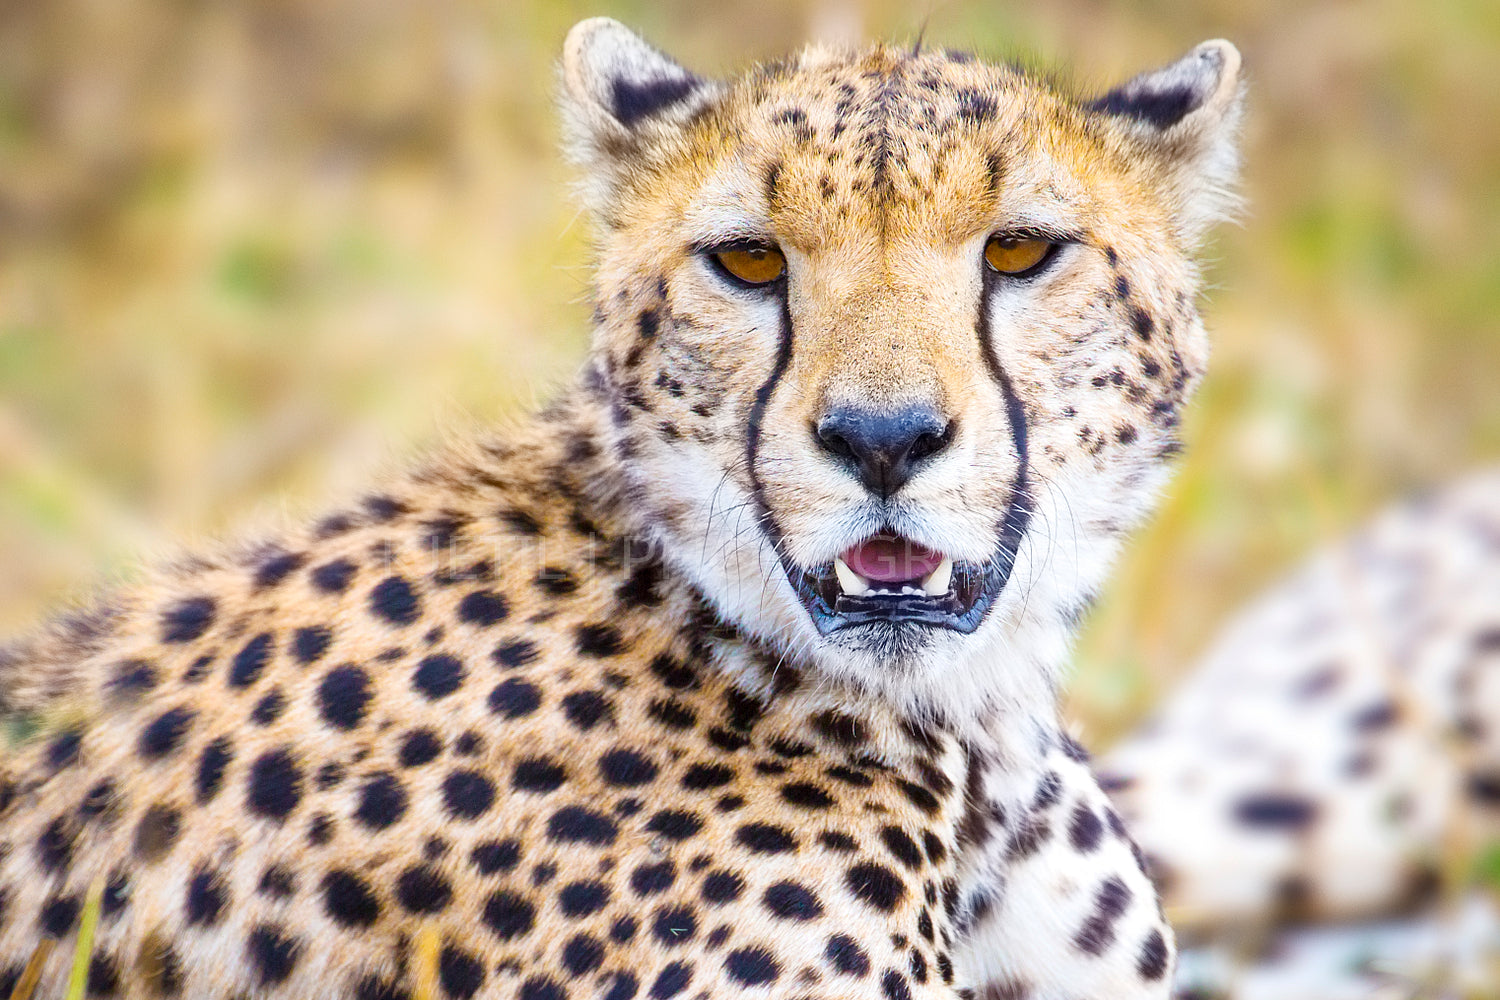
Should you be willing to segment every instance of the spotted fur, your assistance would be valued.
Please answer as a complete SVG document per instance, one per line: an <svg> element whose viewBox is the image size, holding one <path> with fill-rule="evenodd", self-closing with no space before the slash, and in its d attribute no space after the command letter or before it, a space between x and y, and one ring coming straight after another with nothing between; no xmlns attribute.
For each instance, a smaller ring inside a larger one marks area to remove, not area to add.
<svg viewBox="0 0 1500 1000"><path fill-rule="evenodd" d="M1275 936L1283 925L1307 922L1348 925L1421 913L1411 924L1357 927L1293 936L1269 955L1233 996L1362 996L1379 986L1412 990L1454 975L1476 996L1492 992L1500 924L1492 908L1477 903L1444 918L1440 888L1462 886L1468 863L1500 837L1500 489L1500 473L1489 471L1389 511L1359 533L1321 553L1238 615L1154 721L1113 751L1102 764L1102 778L1144 848L1175 923L1203 942ZM1295 976L1277 970L1286 963L1323 993L1290 993ZM1372 966L1359 960L1363 953L1388 959Z"/></svg>
<svg viewBox="0 0 1500 1000"><path fill-rule="evenodd" d="M593 19L569 34L561 72L570 142L598 228L595 344L578 383L510 435L451 451L344 510L244 554L196 559L116 595L102 611L19 646L0 660L0 703L38 733L0 765L0 996L16 982L44 939L72 939L88 885L105 880L89 987L100 995L411 997L418 986L413 941L435 939L441 996L590 997L1163 997L1175 949L1129 837L1056 721L1055 684L1071 631L1124 533L1147 513L1206 354L1192 253L1205 227L1224 210L1238 109L1237 53L1214 42L1102 99L1074 94L1022 71L940 51L814 49L723 83L694 76L613 22ZM973 633L895 624L820 634L794 593L786 568L811 564L883 527L980 565L1003 564L1009 580ZM873 496L815 444L808 426L830 404L892 407L915 399L943 410L956 435L895 497ZM742 237L776 241L791 269L781 292L749 296L711 269L704 248ZM1045 274L1008 284L983 268L988 235L1020 227L1062 244ZM40 965L44 995L56 995L66 974L66 946Z"/></svg>

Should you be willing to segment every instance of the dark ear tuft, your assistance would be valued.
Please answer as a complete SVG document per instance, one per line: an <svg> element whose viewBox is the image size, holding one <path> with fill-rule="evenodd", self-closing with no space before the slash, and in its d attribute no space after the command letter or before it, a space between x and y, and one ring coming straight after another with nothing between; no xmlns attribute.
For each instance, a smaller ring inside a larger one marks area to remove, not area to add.
<svg viewBox="0 0 1500 1000"><path fill-rule="evenodd" d="M644 41L617 21L600 17L579 22L569 33L564 46L562 74L569 111L591 129L627 133L648 120L685 104L705 86L705 82Z"/></svg>
<svg viewBox="0 0 1500 1000"><path fill-rule="evenodd" d="M1238 167L1237 134L1242 113L1242 84L1239 77L1240 57L1236 48L1226 40L1204 42L1172 65L1140 75L1084 106L1107 119L1143 162L1152 165L1158 184L1174 207L1179 231L1187 244L1197 243L1213 223L1233 214L1239 202L1234 190Z"/></svg>
<svg viewBox="0 0 1500 1000"><path fill-rule="evenodd" d="M612 99L614 117L628 128L640 121L684 100L700 86L701 82L694 76L687 74L679 78L663 78L641 81L618 78L614 80Z"/></svg>
<svg viewBox="0 0 1500 1000"><path fill-rule="evenodd" d="M640 158L677 129L718 92L718 86L691 73L611 18L592 18L575 25L566 39L561 65L562 103L567 153L586 171L581 190L587 206L600 211L609 201L618 179L639 166Z"/></svg>
<svg viewBox="0 0 1500 1000"><path fill-rule="evenodd" d="M1218 94L1227 76L1231 83L1236 80L1239 61L1238 51L1228 42L1212 41L1204 43L1173 64L1137 77L1088 104L1090 110L1133 119L1163 130L1173 127L1188 115L1202 107Z"/></svg>

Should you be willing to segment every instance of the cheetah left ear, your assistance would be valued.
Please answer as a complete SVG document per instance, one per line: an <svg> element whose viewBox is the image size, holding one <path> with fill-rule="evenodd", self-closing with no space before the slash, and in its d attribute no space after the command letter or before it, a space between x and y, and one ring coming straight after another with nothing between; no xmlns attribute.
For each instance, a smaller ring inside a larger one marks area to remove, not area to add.
<svg viewBox="0 0 1500 1000"><path fill-rule="evenodd" d="M1203 42L1179 60L1163 68L1144 73L1087 104L1087 108L1110 118L1128 141L1144 150L1161 168L1161 180L1177 207L1179 230L1189 245L1198 243L1211 225L1232 215L1240 204L1235 188L1239 164L1238 137L1243 111L1243 85L1240 75L1241 56L1235 46L1223 39Z"/></svg>
<svg viewBox="0 0 1500 1000"><path fill-rule="evenodd" d="M649 147L648 139L663 139L665 131L675 128L717 91L716 85L691 73L612 18L594 17L576 24L566 38L561 64L562 99L567 153L589 173L585 183L590 194L602 183L608 190L612 178L637 151Z"/></svg>

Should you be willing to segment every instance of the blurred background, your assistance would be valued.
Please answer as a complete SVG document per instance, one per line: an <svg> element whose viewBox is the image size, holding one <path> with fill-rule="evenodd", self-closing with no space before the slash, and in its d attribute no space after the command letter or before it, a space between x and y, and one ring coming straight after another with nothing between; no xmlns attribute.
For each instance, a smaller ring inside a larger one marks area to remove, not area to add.
<svg viewBox="0 0 1500 1000"><path fill-rule="evenodd" d="M553 62L569 25L601 12L623 19L700 72L725 74L818 36L914 38L1068 66L1085 88L1100 89L1218 35L1241 46L1252 85L1246 144L1248 214L1217 237L1205 306L1216 357L1187 424L1188 450L1158 518L1136 539L1081 645L1072 709L1091 744L1106 744L1161 697L1229 611L1318 542L1358 522L1389 498L1500 456L1500 18L1494 0L1194 0L896 3L885 0L766 0L753 4L523 0L29 0L0 6L0 635L180 544L313 510L442 436L534 406L571 374L586 347L587 227L569 200L552 111Z"/></svg>

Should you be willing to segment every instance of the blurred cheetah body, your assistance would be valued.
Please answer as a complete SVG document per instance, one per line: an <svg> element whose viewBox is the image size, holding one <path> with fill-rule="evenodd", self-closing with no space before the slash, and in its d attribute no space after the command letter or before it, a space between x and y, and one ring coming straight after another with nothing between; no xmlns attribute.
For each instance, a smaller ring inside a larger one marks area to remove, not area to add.
<svg viewBox="0 0 1500 1000"><path fill-rule="evenodd" d="M1500 915L1477 899L1444 915L1441 887L1459 888L1474 858L1500 837L1500 474L1491 470L1393 508L1347 540L1327 548L1236 616L1152 722L1112 751L1101 765L1102 778L1147 854L1173 921L1198 941L1219 942L1266 936L1278 942L1262 960L1252 954L1244 984L1224 996L1306 998L1421 995L1439 982L1465 996L1493 992L1495 960L1500 959ZM1279 927L1310 922L1324 928L1276 937Z"/></svg>
<svg viewBox="0 0 1500 1000"><path fill-rule="evenodd" d="M1217 42L1090 103L1016 70L945 53L813 50L723 85L695 77L608 20L575 27L564 55L565 114L600 231L595 347L577 387L501 441L449 453L341 514L238 557L191 561L0 659L0 708L42 719L43 733L0 764L0 995L18 981L42 938L72 939L87 885L107 879L89 986L98 995L411 997L417 988L413 941L437 939L436 979L443 996L955 998L1163 997L1170 988L1173 944L1131 841L1056 720L1056 680L1071 632L1124 533L1147 513L1206 352L1191 251L1225 204L1238 108L1237 53ZM842 557L891 535L942 562L897 592L850 571ZM760 289L715 270L718 249L773 244L786 272ZM996 232L1049 245L1046 262L1013 281L985 265ZM912 412L942 418L924 453L892 457L859 436L902 432ZM43 963L39 997L61 993L67 947Z"/></svg>

